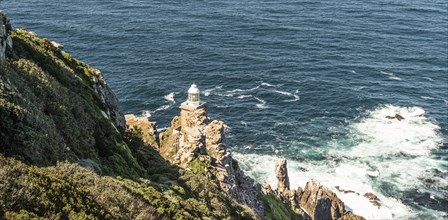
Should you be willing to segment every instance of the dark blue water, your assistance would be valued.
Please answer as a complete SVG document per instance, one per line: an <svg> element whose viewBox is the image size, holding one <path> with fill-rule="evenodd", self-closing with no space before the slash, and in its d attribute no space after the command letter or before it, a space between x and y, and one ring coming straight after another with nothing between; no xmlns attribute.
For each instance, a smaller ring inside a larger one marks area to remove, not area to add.
<svg viewBox="0 0 448 220"><path fill-rule="evenodd" d="M210 116L224 121L227 125L227 143L241 160L247 172L259 180L271 180L271 168L256 165L267 161L257 161L264 156L290 158L305 177L318 178L324 175L319 167L327 167L327 178L319 179L331 186L337 184L327 179L335 174L337 180L357 179L360 183L353 187L360 191L372 191L384 197L383 208L363 214L370 218L432 218L447 215L448 184L444 178L447 172L448 120L448 6L446 1L439 0L427 1L358 1L354 0L334 1L279 0L275 1L251 0L204 1L82 0L78 1L58 0L4 0L0 3L15 28L26 28L65 45L66 51L101 70L118 97L124 112L151 115L151 120L157 121L160 128L168 126L172 117L179 113L178 104L186 99L186 90L194 81L202 91L202 99L208 102L208 112ZM384 120L384 115L402 114L407 120L401 123ZM419 168L410 173L401 172L417 164ZM377 172L381 175L367 176L364 172ZM353 175L340 170L358 170ZM427 176L431 177L432 185L425 180ZM406 184L409 175L412 183ZM397 212L394 207L403 207Z"/></svg>

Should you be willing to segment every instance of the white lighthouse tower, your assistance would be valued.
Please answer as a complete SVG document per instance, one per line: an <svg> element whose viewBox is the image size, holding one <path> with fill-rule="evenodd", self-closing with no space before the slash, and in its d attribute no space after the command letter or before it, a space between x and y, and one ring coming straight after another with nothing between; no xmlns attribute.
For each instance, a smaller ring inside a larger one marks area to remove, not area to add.
<svg viewBox="0 0 448 220"><path fill-rule="evenodd" d="M189 89L188 92L188 99L180 105L181 113L181 130L185 130L193 126L189 124L190 118L197 110L201 110L205 111L205 105L206 103L201 101L200 98L200 91L196 84L192 84Z"/></svg>

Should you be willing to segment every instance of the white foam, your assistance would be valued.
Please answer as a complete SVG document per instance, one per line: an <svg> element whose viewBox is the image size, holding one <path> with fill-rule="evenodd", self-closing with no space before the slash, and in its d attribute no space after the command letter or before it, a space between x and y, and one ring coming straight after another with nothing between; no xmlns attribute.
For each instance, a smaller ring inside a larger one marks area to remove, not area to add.
<svg viewBox="0 0 448 220"><path fill-rule="evenodd" d="M290 102L298 101L301 98L296 94L294 94L289 92L277 90L272 90L273 92L288 96L293 97L293 99L289 100L284 100ZM297 89L295 93L298 93L298 91Z"/></svg>
<svg viewBox="0 0 448 220"><path fill-rule="evenodd" d="M214 91L222 88L222 86L216 86L216 87L209 89L207 89L202 92L204 95L205 96L209 96L211 93L212 92Z"/></svg>
<svg viewBox="0 0 448 220"><path fill-rule="evenodd" d="M349 141L353 141L351 146L337 144L339 143L328 143L329 150L320 152L330 158L337 158L321 161L299 161L288 160L288 171L292 188L304 187L306 182L312 178L317 180L335 192L345 205L355 213L370 219L408 219L414 217L416 211L399 201L400 193L392 197L386 197L380 190L383 183L389 184L400 191L423 187L422 182L418 179L427 174L428 170L435 168L442 169L443 161L432 159L430 155L430 150L438 147L442 140L439 126L435 124L425 116L425 111L419 107L402 107L390 105L384 105L372 110L359 121L353 122L349 125L350 133ZM235 158L240 162L240 167L248 174L259 182L266 182L275 188L277 184L274 172L275 163L278 157L270 155L242 154L234 153ZM380 200L381 208L373 206L368 199L363 196L366 192L371 192L378 196ZM402 115L405 119L401 121L384 118L397 114ZM355 191L355 193L345 193L337 190L336 185L342 189ZM307 154L306 150L301 150L302 154ZM340 141L345 144L347 141Z"/></svg>
<svg viewBox="0 0 448 220"><path fill-rule="evenodd" d="M403 153L413 155L428 155L431 149L437 147L441 141L440 135L438 134L439 126L432 123L425 117L425 111L419 107L410 107L406 108L389 105L385 105L369 113L369 117L352 126L359 137L369 140L361 143L353 148L349 153L353 156L357 156L361 155L365 156L383 156ZM393 116L398 113L403 116L404 120L399 121L395 119L387 119L386 116Z"/></svg>
<svg viewBox="0 0 448 220"><path fill-rule="evenodd" d="M282 84L272 85L274 84L266 83L267 82L263 82L262 81L261 86L274 87L282 86Z"/></svg>
<svg viewBox="0 0 448 220"><path fill-rule="evenodd" d="M379 72L385 75L391 76L395 76L394 73L382 71Z"/></svg>
<svg viewBox="0 0 448 220"><path fill-rule="evenodd" d="M388 77L389 79L394 80L401 81L402 79L398 77L394 76L392 77Z"/></svg>
<svg viewBox="0 0 448 220"><path fill-rule="evenodd" d="M426 96L421 96L422 99L429 100L434 100L434 98Z"/></svg>
<svg viewBox="0 0 448 220"><path fill-rule="evenodd" d="M268 106L266 101L256 97L253 98L255 99L259 102L261 103L256 104L256 107L259 108L263 109L268 108L270 107Z"/></svg>
<svg viewBox="0 0 448 220"><path fill-rule="evenodd" d="M154 113L168 109L168 108L172 106L170 105L163 105L161 106L155 110L150 113Z"/></svg>
<svg viewBox="0 0 448 220"><path fill-rule="evenodd" d="M304 188L307 181L311 179L316 179L323 185L331 189L345 204L349 208L356 214L362 215L368 219L391 219L394 217L401 217L408 216L410 210L398 201L392 198L388 198L377 192L369 185L368 181L365 177L365 172L363 168L356 165L344 165L336 168L329 165L324 162L306 161L308 162L300 162L288 160L288 170L291 188L295 189L300 186ZM239 162L240 167L249 175L261 183L266 182L270 184L273 188L277 188L277 182L274 171L276 161L281 158L275 156L248 154L240 154L234 153L234 156ZM378 208L372 205L368 199L363 196L366 192L372 192L380 197L382 206ZM346 190L352 190L358 193L344 193L337 190L336 186Z"/></svg>
<svg viewBox="0 0 448 220"><path fill-rule="evenodd" d="M172 104L175 104L176 103L174 99L175 94L176 93L173 92L169 93L170 94L164 96L163 98L168 101Z"/></svg>
<svg viewBox="0 0 448 220"><path fill-rule="evenodd" d="M146 110L142 112L142 116L147 118L151 117L151 111Z"/></svg>
<svg viewBox="0 0 448 220"><path fill-rule="evenodd" d="M257 86L249 89L235 89L228 92L232 93L243 92L248 92L256 90L260 88L260 85Z"/></svg>
<svg viewBox="0 0 448 220"><path fill-rule="evenodd" d="M433 81L435 80L429 77L422 77L425 79L429 81Z"/></svg>
<svg viewBox="0 0 448 220"><path fill-rule="evenodd" d="M231 131L233 129L231 127L226 124L223 124L224 128L224 132L227 133Z"/></svg>
<svg viewBox="0 0 448 220"><path fill-rule="evenodd" d="M252 95L241 95L236 98L240 99L243 99L252 97Z"/></svg>

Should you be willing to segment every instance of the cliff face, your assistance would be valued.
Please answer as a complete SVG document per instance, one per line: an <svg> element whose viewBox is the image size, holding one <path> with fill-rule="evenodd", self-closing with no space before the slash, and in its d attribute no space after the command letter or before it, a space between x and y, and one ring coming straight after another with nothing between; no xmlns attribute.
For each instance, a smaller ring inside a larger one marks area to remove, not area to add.
<svg viewBox="0 0 448 220"><path fill-rule="evenodd" d="M12 41L11 37L7 34L7 32L12 30L12 28L6 16L3 15L0 10L0 60L4 60L6 57L6 51L12 49Z"/></svg>
<svg viewBox="0 0 448 220"><path fill-rule="evenodd" d="M7 156L13 156L36 165L53 165L58 161L66 160L83 163L87 161L101 173L137 176L145 172L129 152L129 148L123 140L120 132L124 127L124 118L118 108L116 97L104 82L103 78L99 71L72 57L55 46L47 39L40 38L33 33L23 30L14 30L10 28L6 28L6 40L13 42L7 44L5 57L1 63L0 88L0 118L2 122L0 129L0 151Z"/></svg>

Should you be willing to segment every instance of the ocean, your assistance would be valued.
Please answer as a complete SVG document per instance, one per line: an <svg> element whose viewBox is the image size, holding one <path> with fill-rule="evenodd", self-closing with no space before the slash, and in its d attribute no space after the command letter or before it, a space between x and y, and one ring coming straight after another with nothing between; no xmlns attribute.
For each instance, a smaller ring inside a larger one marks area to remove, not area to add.
<svg viewBox="0 0 448 220"><path fill-rule="evenodd" d="M179 113L178 105L187 98L186 90L195 82L201 90L201 99L207 103L209 117L225 121L226 142L243 170L258 181L276 185L274 173L275 159L286 158L292 187L302 187L312 177L336 192L350 210L369 219L448 219L448 2L440 0L381 0L371 1L343 0L339 1L283 0L222 0L154 1L134 0L45 0L1 0L0 5L15 28L25 28L64 45L67 52L100 70L117 96L124 112L147 116L153 121L157 121L159 130L168 127L171 119ZM381 207L374 206L362 195L370 191L380 198ZM399 121L384 117L401 114L406 119ZM340 192L337 188L356 192L352 193Z"/></svg>

